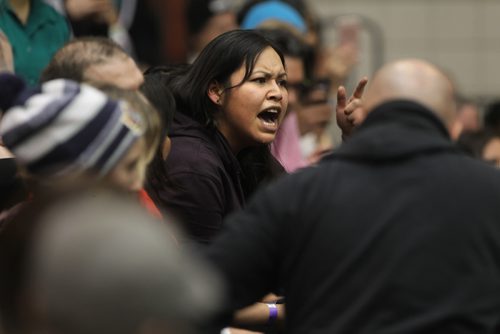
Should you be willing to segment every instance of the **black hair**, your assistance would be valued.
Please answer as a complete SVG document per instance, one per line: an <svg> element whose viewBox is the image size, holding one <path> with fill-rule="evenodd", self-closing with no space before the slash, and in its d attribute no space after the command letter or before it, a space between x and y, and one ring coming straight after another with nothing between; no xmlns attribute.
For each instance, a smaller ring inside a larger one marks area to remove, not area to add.
<svg viewBox="0 0 500 334"><path fill-rule="evenodd" d="M266 38L274 42L278 46L285 56L295 57L300 58L305 58L310 50L310 49L304 41L290 31L286 29L282 28L260 28L255 30Z"/></svg>
<svg viewBox="0 0 500 334"><path fill-rule="evenodd" d="M499 134L500 134L500 100L497 100L488 105L485 112L484 121L484 127L493 131Z"/></svg>
<svg viewBox="0 0 500 334"><path fill-rule="evenodd" d="M165 158L163 155L163 146L164 142L167 137L172 124L176 106L175 100L170 90L169 85L172 76L169 74L177 68L172 66L156 66L147 69L144 73L144 82L140 89L149 101L153 104L160 114L162 126L160 145L157 148L153 158L147 169L145 187L148 193L156 203L159 197L157 190L162 188L162 183L170 183L165 168Z"/></svg>
<svg viewBox="0 0 500 334"><path fill-rule="evenodd" d="M191 36L200 33L206 25L209 20L214 16L225 12L232 11L231 2L230 0L188 0L185 8L185 12L188 25L188 32Z"/></svg>
<svg viewBox="0 0 500 334"><path fill-rule="evenodd" d="M478 131L472 132L465 132L460 135L457 141L457 146L461 151L470 156L478 159L482 159L484 149L489 142L493 139L500 136L492 130L488 129L483 129Z"/></svg>
<svg viewBox="0 0 500 334"><path fill-rule="evenodd" d="M296 58L300 58L303 62L306 76L308 78L312 77L316 58L315 49L309 45L301 38L288 29L282 28L266 28L258 28L256 31L268 39L274 42L278 46L285 56Z"/></svg>
<svg viewBox="0 0 500 334"><path fill-rule="evenodd" d="M252 30L233 30L220 35L209 43L202 51L184 75L180 76L173 86L174 93L179 109L202 124L214 127L214 116L219 106L212 102L207 94L210 84L217 82L226 88L234 88L229 86L230 76L243 65L245 65L245 75L237 87L247 80L251 74L258 56L268 47L272 47L278 54L284 67L285 65L284 57L278 46L270 40Z"/></svg>
<svg viewBox="0 0 500 334"><path fill-rule="evenodd" d="M281 49L272 41L253 30L234 30L222 34L213 40L205 47L191 66L185 67L177 72L171 84L177 105L177 110L189 116L210 129L215 129L215 115L220 108L208 96L208 91L211 84L215 82L228 89L242 85L251 75L258 56L268 47L274 48L285 68L285 61ZM273 178L283 172L283 167L272 157L268 145L247 148L239 153L237 157L240 163L245 180L243 186L248 197L262 181ZM230 88L230 76L239 69L243 64L245 68L245 74L241 82Z"/></svg>
<svg viewBox="0 0 500 334"><path fill-rule="evenodd" d="M147 69L144 73L144 82L141 87L140 90L157 109L160 114L162 122L162 137L167 136L172 123L175 108L176 108L174 97L170 90L169 85L170 76L168 75L169 71L169 66L155 66Z"/></svg>

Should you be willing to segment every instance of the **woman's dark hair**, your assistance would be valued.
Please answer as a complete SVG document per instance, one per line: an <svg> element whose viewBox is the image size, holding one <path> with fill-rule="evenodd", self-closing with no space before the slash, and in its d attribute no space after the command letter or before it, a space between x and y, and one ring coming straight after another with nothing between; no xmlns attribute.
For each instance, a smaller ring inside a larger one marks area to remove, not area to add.
<svg viewBox="0 0 500 334"><path fill-rule="evenodd" d="M170 90L169 85L171 78L172 77L168 74L175 68L166 66L157 66L147 69L144 73L144 82L140 89L141 91L159 112L162 123L162 129L161 133L163 139L167 136L171 126L176 106L173 95Z"/></svg>
<svg viewBox="0 0 500 334"><path fill-rule="evenodd" d="M312 78L316 56L315 52L316 50L309 45L301 38L287 29L281 28L258 28L256 31L276 44L286 57L299 58L303 61L307 79L308 78Z"/></svg>
<svg viewBox="0 0 500 334"><path fill-rule="evenodd" d="M285 67L284 57L278 46L263 36L251 30L233 30L220 35L209 43L202 51L184 75L180 76L173 85L173 89L178 105L178 109L204 125L214 127L214 116L218 109L217 105L210 100L207 93L211 83L216 82L227 88L234 88L229 86L230 76L244 64L245 68L245 75L237 87L247 80L251 74L258 56L268 47L272 47L278 54Z"/></svg>
<svg viewBox="0 0 500 334"><path fill-rule="evenodd" d="M169 181L166 173L163 152L163 146L172 124L176 106L174 97L170 90L169 85L172 78L172 73L180 69L180 66L156 66L148 69L144 72L144 82L140 89L153 106L157 109L160 115L162 125L161 130L161 139L152 160L147 168L145 188L155 201L157 184Z"/></svg>
<svg viewBox="0 0 500 334"><path fill-rule="evenodd" d="M256 30L256 31L263 36L268 39L275 43L278 48L283 52L284 56L288 56L296 58L300 58L305 59L310 51L310 47L306 43L293 33L287 29L279 28L260 28Z"/></svg>
<svg viewBox="0 0 500 334"><path fill-rule="evenodd" d="M214 119L219 107L208 96L209 85L216 82L226 89L234 88L241 85L250 77L258 57L266 48L271 47L277 52L284 67L285 63L283 54L279 47L273 42L255 31L249 30L233 30L220 35L209 43L202 51L192 65L172 72L173 78L170 85L175 97L177 105L177 111L184 113L210 129L216 129ZM273 179L284 172L282 167L271 154L268 145L246 148L237 155L243 174L243 186L246 197L250 196L262 182ZM230 88L230 76L243 65L245 66L245 74L241 82Z"/></svg>

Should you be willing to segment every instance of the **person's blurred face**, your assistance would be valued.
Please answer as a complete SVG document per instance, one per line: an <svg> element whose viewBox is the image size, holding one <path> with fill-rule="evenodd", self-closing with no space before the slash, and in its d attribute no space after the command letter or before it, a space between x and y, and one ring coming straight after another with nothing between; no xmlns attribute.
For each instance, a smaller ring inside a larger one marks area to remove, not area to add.
<svg viewBox="0 0 500 334"><path fill-rule="evenodd" d="M233 12L229 11L214 15L207 22L202 30L198 34L196 38L195 45L195 50L192 50L196 53L199 53L207 44L215 38L223 33L233 30L238 29L238 26L236 16Z"/></svg>
<svg viewBox="0 0 500 334"><path fill-rule="evenodd" d="M318 82L308 88L307 93L302 96L300 106L296 111L299 130L301 135L304 135L308 133L314 133L318 136L322 134L330 122L333 115L333 109L328 101L329 95L329 85Z"/></svg>
<svg viewBox="0 0 500 334"><path fill-rule="evenodd" d="M483 160L484 160L492 164L497 168L500 168L500 139L499 137L495 137L490 140L485 146L483 150L482 156Z"/></svg>
<svg viewBox="0 0 500 334"><path fill-rule="evenodd" d="M288 78L288 95L289 111L292 111L296 106L299 101L300 92L299 90L300 85L304 82L305 74L304 65L302 59L298 57L292 57L286 56L285 59L287 76Z"/></svg>
<svg viewBox="0 0 500 334"><path fill-rule="evenodd" d="M221 93L221 110L216 116L216 123L219 130L227 140L234 152L238 152L242 149L249 147L272 142L284 117L288 103L287 80L287 74L279 56L274 49L268 46L259 56L256 61L255 66L248 80L236 87L243 79L245 74L245 64L230 76L230 87L236 86L225 90Z"/></svg>
<svg viewBox="0 0 500 334"><path fill-rule="evenodd" d="M134 143L134 144L125 155L109 173L108 176L108 180L125 189L131 191L139 191L143 186L145 175L146 166L145 165L144 151L146 150L145 140L141 138Z"/></svg>
<svg viewBox="0 0 500 334"><path fill-rule="evenodd" d="M108 62L89 66L84 72L83 77L87 80L97 82L110 84L117 87L128 90L137 90L144 81L143 75L132 58L123 55L119 55L110 58Z"/></svg>
<svg viewBox="0 0 500 334"><path fill-rule="evenodd" d="M476 106L471 104L467 104L463 106L460 111L459 109L458 116L458 120L461 122L463 131L475 131L479 130L480 126L479 121L479 112Z"/></svg>

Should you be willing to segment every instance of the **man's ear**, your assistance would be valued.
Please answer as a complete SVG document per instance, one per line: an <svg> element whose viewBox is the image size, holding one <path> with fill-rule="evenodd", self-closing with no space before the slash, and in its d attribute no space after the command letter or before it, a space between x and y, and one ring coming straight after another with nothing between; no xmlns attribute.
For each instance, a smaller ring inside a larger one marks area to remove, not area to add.
<svg viewBox="0 0 500 334"><path fill-rule="evenodd" d="M216 82L212 82L209 86L207 94L211 101L215 104L220 105L223 91L223 89L220 84Z"/></svg>

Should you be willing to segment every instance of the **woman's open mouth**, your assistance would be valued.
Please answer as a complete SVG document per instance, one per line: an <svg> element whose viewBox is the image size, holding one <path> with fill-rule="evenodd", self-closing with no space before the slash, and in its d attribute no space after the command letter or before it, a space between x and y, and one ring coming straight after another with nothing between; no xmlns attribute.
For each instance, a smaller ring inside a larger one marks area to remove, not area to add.
<svg viewBox="0 0 500 334"><path fill-rule="evenodd" d="M258 114L257 116L262 122L266 129L270 130L275 131L278 129L278 125L279 116L281 112L281 109L277 108L268 108Z"/></svg>

